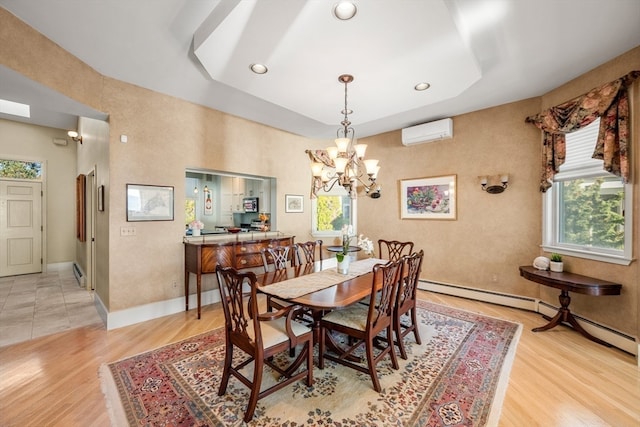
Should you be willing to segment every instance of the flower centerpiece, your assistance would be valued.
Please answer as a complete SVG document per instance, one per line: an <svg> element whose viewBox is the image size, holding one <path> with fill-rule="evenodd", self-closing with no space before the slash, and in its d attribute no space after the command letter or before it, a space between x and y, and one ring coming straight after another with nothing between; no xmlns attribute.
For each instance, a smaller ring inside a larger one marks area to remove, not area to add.
<svg viewBox="0 0 640 427"><path fill-rule="evenodd" d="M192 231L192 236L199 236L201 233L201 231L204 227L204 223L198 220L194 220L189 223L189 227Z"/></svg>
<svg viewBox="0 0 640 427"><path fill-rule="evenodd" d="M357 245L362 249L365 254L371 257L374 253L374 246L373 242L362 234L361 233L358 237L358 241Z"/></svg>

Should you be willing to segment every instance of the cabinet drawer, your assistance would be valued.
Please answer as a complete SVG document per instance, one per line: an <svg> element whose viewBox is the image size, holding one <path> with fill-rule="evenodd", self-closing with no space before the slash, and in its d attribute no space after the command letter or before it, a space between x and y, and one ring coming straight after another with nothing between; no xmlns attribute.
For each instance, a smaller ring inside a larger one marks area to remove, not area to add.
<svg viewBox="0 0 640 427"><path fill-rule="evenodd" d="M261 242L259 243L238 243L235 247L235 251L236 255L252 254L256 253L259 254L262 248L266 246L266 242Z"/></svg>
<svg viewBox="0 0 640 427"><path fill-rule="evenodd" d="M258 267L264 266L261 255L259 253L257 254L236 255L235 262L236 260L236 268L239 269Z"/></svg>
<svg viewBox="0 0 640 427"><path fill-rule="evenodd" d="M233 254L231 246L212 246L202 248L202 260L201 273L214 273L218 264L225 266L232 266L232 256Z"/></svg>

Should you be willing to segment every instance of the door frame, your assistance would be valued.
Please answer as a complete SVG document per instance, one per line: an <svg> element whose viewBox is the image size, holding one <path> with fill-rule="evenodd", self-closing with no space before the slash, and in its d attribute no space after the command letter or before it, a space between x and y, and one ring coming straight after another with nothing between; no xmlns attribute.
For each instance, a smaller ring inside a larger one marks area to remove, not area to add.
<svg viewBox="0 0 640 427"><path fill-rule="evenodd" d="M4 160L12 160L26 162L36 162L41 164L41 179L40 179L42 195L41 202L42 203L40 212L41 216L41 256L42 260L41 273L47 273L47 266L47 204L47 160L42 158L10 155L6 154L0 154L0 158ZM25 179L3 178L1 179L8 180L24 181Z"/></svg>

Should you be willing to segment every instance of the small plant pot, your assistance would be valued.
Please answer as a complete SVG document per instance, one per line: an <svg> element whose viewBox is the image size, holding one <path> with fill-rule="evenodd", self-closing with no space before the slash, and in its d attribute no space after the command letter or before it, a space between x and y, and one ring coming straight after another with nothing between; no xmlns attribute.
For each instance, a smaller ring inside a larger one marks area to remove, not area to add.
<svg viewBox="0 0 640 427"><path fill-rule="evenodd" d="M549 266L550 271L555 272L563 272L563 262L550 261Z"/></svg>

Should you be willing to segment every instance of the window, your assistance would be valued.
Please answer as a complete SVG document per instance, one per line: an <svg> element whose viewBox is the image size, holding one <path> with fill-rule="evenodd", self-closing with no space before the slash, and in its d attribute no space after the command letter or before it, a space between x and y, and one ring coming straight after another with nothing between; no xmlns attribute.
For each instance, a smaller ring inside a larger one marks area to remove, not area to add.
<svg viewBox="0 0 640 427"><path fill-rule="evenodd" d="M29 180L42 180L42 162L37 162L14 160L4 160L0 159L0 178L28 179Z"/></svg>
<svg viewBox="0 0 640 427"><path fill-rule="evenodd" d="M348 192L341 187L332 189L330 192L319 192L316 199L312 199L311 205L312 213L312 235L318 237L341 236L342 225L352 225L356 231L356 200L350 198Z"/></svg>
<svg viewBox="0 0 640 427"><path fill-rule="evenodd" d="M553 186L545 193L543 215L543 247L546 251L562 253L567 255L627 265L631 262L632 232L632 193L630 184L625 185L620 178L608 173L602 169L602 161L591 158L598 134L600 119L580 130L566 135L566 159L559 172L555 175Z"/></svg>

